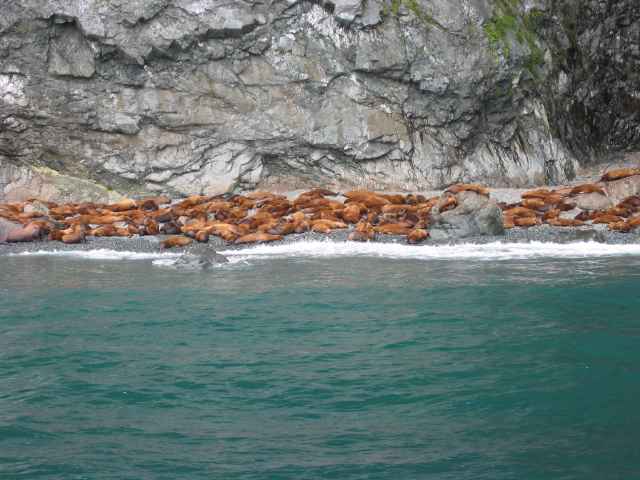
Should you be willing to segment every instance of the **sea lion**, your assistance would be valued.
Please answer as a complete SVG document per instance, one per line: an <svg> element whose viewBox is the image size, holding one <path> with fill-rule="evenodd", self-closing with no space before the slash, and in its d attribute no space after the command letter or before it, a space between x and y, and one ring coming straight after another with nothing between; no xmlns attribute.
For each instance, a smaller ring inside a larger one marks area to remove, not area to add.
<svg viewBox="0 0 640 480"><path fill-rule="evenodd" d="M527 228L539 225L541 224L541 220L536 217L516 217L512 219L515 226ZM552 219L550 222L554 220Z"/></svg>
<svg viewBox="0 0 640 480"><path fill-rule="evenodd" d="M30 223L25 226L21 228L12 229L8 231L5 241L9 243L26 242L30 242L35 240L41 237L42 233L42 229L36 223Z"/></svg>
<svg viewBox="0 0 640 480"><path fill-rule="evenodd" d="M543 214L543 221L546 221L553 218L559 218L561 211L561 210L556 208L554 209L549 210Z"/></svg>
<svg viewBox="0 0 640 480"><path fill-rule="evenodd" d="M356 224L359 222L365 207L357 202L355 202L347 205L341 213L342 219L346 222L350 224Z"/></svg>
<svg viewBox="0 0 640 480"><path fill-rule="evenodd" d="M555 218L549 219L547 223L550 225L558 227L575 227L584 225L584 222L575 219L559 218Z"/></svg>
<svg viewBox="0 0 640 480"><path fill-rule="evenodd" d="M534 210L524 207L513 207L503 212L505 216L510 216L516 218L536 218L538 214Z"/></svg>
<svg viewBox="0 0 640 480"><path fill-rule="evenodd" d="M409 226L404 224L385 224L378 226L374 227L374 231L377 233L392 235L407 235L413 229Z"/></svg>
<svg viewBox="0 0 640 480"><path fill-rule="evenodd" d="M415 205L422 203L424 203L428 200L423 195L417 194L408 194L405 199L406 204Z"/></svg>
<svg viewBox="0 0 640 480"><path fill-rule="evenodd" d="M593 224L607 224L623 222L624 220L622 217L614 215L608 214L599 214L594 217L592 221Z"/></svg>
<svg viewBox="0 0 640 480"><path fill-rule="evenodd" d="M128 210L132 210L137 208L137 202L132 199L124 199L116 203L107 206L107 210L114 212L120 212Z"/></svg>
<svg viewBox="0 0 640 480"><path fill-rule="evenodd" d="M407 236L407 244L417 244L422 242L428 238L430 234L426 230L417 228L410 231Z"/></svg>
<svg viewBox="0 0 640 480"><path fill-rule="evenodd" d="M406 204L405 198L403 195L399 194L380 194L379 196L388 200L391 204L396 205L401 205Z"/></svg>
<svg viewBox="0 0 640 480"><path fill-rule="evenodd" d="M366 242L375 239L376 232L374 230L373 226L367 222L361 220L356 226L354 230L348 236L347 240L351 241Z"/></svg>
<svg viewBox="0 0 640 480"><path fill-rule="evenodd" d="M199 230L195 235L195 240L201 243L207 243L209 240L209 233L205 230Z"/></svg>
<svg viewBox="0 0 640 480"><path fill-rule="evenodd" d="M631 231L632 227L628 222L624 221L619 221L621 222L613 222L608 224L608 226L609 230L616 231L623 233L627 233Z"/></svg>
<svg viewBox="0 0 640 480"><path fill-rule="evenodd" d="M572 188L569 194L570 196L574 196L585 193L598 193L606 196L604 189L600 186L595 184L582 184Z"/></svg>
<svg viewBox="0 0 640 480"><path fill-rule="evenodd" d="M521 202L523 207L526 208L533 210L543 210L546 206L545 201L541 199L535 198L527 198L529 199L525 199Z"/></svg>
<svg viewBox="0 0 640 480"><path fill-rule="evenodd" d="M367 208L380 207L392 203L387 199L383 197L372 192L359 190L361 191L350 191L343 194L351 202L356 202L364 204Z"/></svg>
<svg viewBox="0 0 640 480"><path fill-rule="evenodd" d="M235 241L236 244L257 243L260 243L276 241L284 239L279 235L274 235L266 233L251 233L238 238Z"/></svg>
<svg viewBox="0 0 640 480"><path fill-rule="evenodd" d="M192 239L187 237L181 236L172 236L161 242L161 247L165 249L177 247L184 247L192 243L193 241Z"/></svg>
<svg viewBox="0 0 640 480"><path fill-rule="evenodd" d="M449 196L442 202L440 202L439 207L439 212L442 213L456 208L458 204L456 198L453 196Z"/></svg>
<svg viewBox="0 0 640 480"><path fill-rule="evenodd" d="M85 229L84 225L76 225L71 233L64 234L61 238L62 242L66 244L76 244L81 243L85 241Z"/></svg>
<svg viewBox="0 0 640 480"><path fill-rule="evenodd" d="M551 190L542 188L544 189L538 189L524 192L521 196L522 199L529 199L534 198L544 200L553 193L552 192Z"/></svg>
<svg viewBox="0 0 640 480"><path fill-rule="evenodd" d="M470 191L483 196L490 197L490 191L488 188L478 184L466 184L462 183L460 184L456 184L449 187L445 190L446 193L457 194L466 191Z"/></svg>
<svg viewBox="0 0 640 480"><path fill-rule="evenodd" d="M640 175L640 168L622 168L618 169L611 170L602 175L601 181L608 182L623 179L632 176L636 175Z"/></svg>

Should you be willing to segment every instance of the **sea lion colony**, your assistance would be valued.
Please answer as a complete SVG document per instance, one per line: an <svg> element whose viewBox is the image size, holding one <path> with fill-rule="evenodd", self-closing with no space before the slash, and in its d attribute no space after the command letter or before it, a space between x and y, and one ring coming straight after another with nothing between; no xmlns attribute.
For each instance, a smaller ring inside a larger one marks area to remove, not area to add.
<svg viewBox="0 0 640 480"><path fill-rule="evenodd" d="M71 244L83 242L87 236L102 237L127 237L135 235L171 235L161 243L164 248L187 246L194 241L207 242L212 235L234 244L247 244L280 240L287 235L311 231L325 234L352 226L348 239L354 241L369 241L386 234L404 236L410 245L427 240L432 211L444 212L458 207L456 194L467 191L486 196L490 195L488 187L472 184L457 184L448 188L443 195L430 198L415 194L384 194L361 190L344 192L345 201L336 200L338 193L319 188L303 193L293 200L273 193L258 191L242 195L194 196L175 202L165 196L123 200L115 204L79 203L60 204L31 200L21 203L0 204L0 217L23 226L11 230L2 241L21 242L45 239ZM501 204L505 228L530 227L545 223L557 227L580 226L588 224L607 224L609 229L621 232L629 232L640 227L640 196L630 196L614 207L597 211L582 211L573 218L567 218L565 213L575 210L574 197L589 193L605 194L600 184L584 184L554 189L541 188L523 193L519 202L512 204ZM640 169L620 169L607 172L600 182L612 181L640 174Z"/></svg>

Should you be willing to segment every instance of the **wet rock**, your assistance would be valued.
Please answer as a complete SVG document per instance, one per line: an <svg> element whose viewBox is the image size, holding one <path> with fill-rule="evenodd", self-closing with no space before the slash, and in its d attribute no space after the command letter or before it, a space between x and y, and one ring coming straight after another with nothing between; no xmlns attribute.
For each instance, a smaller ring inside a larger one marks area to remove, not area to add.
<svg viewBox="0 0 640 480"><path fill-rule="evenodd" d="M502 235L504 231L502 213L495 200L474 192L466 191L454 195L458 206L439 214L435 208L432 217L432 221L429 227L430 236L434 240L440 240L489 235Z"/></svg>
<svg viewBox="0 0 640 480"><path fill-rule="evenodd" d="M640 195L640 175L635 175L620 180L604 183L604 188L607 194L615 204L630 196Z"/></svg>
<svg viewBox="0 0 640 480"><path fill-rule="evenodd" d="M604 210L612 206L612 200L608 197L599 193L594 192L592 193L588 193L577 195L573 200L577 207L582 210L595 211Z"/></svg>
<svg viewBox="0 0 640 480"><path fill-rule="evenodd" d="M11 232L18 231L24 227L18 223L12 222L1 217L0 218L0 243L6 242Z"/></svg>

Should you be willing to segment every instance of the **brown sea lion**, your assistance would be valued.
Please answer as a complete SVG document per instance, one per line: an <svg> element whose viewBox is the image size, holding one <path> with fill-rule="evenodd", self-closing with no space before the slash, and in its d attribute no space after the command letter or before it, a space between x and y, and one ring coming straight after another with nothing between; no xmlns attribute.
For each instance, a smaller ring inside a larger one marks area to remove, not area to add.
<svg viewBox="0 0 640 480"><path fill-rule="evenodd" d="M84 225L76 225L71 233L67 233L61 237L62 242L66 244L74 244L83 243L85 240L85 229Z"/></svg>
<svg viewBox="0 0 640 480"><path fill-rule="evenodd" d="M430 234L426 230L422 229L413 229L408 233L407 238L407 244L417 244L422 242L428 238Z"/></svg>
<svg viewBox="0 0 640 480"><path fill-rule="evenodd" d="M107 206L107 210L114 212L120 212L128 210L132 210L137 208L137 202L132 199L124 199L116 203Z"/></svg>
<svg viewBox="0 0 640 480"><path fill-rule="evenodd" d="M582 184L584 185L579 185L572 188L569 194L570 196L574 196L585 193L597 193L605 195L605 191L601 186L594 184Z"/></svg>
<svg viewBox="0 0 640 480"><path fill-rule="evenodd" d="M235 241L236 244L257 243L262 243L276 241L284 239L279 235L274 235L266 233L251 233L238 238Z"/></svg>
<svg viewBox="0 0 640 480"><path fill-rule="evenodd" d="M466 191L470 191L475 193L481 195L488 197L490 196L490 191L488 188L478 184L466 184L462 183L460 184L456 184L449 187L444 192L455 194L460 193Z"/></svg>
<svg viewBox="0 0 640 480"><path fill-rule="evenodd" d="M539 199L544 200L553 193L552 192L551 190L542 188L543 189L538 189L524 192L521 196L522 199L528 199L535 198Z"/></svg>
<svg viewBox="0 0 640 480"><path fill-rule="evenodd" d="M358 190L360 191L350 191L343 194L351 202L356 202L364 204L368 208L376 207L380 207L392 203L387 199L379 195L369 191Z"/></svg>
<svg viewBox="0 0 640 480"><path fill-rule="evenodd" d="M556 208L554 209L549 210L543 214L543 221L546 221L553 218L559 218L561 211L561 210Z"/></svg>
<svg viewBox="0 0 640 480"><path fill-rule="evenodd" d="M209 240L209 233L205 230L201 230L196 233L194 239L195 237L195 240L201 243L207 243Z"/></svg>
<svg viewBox="0 0 640 480"><path fill-rule="evenodd" d="M615 215L607 214L599 214L594 217L592 221L593 224L606 224L623 222L624 220L623 218Z"/></svg>
<svg viewBox="0 0 640 480"><path fill-rule="evenodd" d="M503 212L505 216L508 216L516 218L536 218L538 214L533 210L528 208L522 207L513 207Z"/></svg>
<svg viewBox="0 0 640 480"><path fill-rule="evenodd" d="M360 221L356 226L354 230L348 236L347 240L351 241L366 242L375 239L376 233L372 225L364 221Z"/></svg>
<svg viewBox="0 0 640 480"><path fill-rule="evenodd" d="M631 231L633 229L632 227L628 222L624 221L619 221L621 222L613 222L608 224L608 226L609 230L616 231L623 233L627 233Z"/></svg>
<svg viewBox="0 0 640 480"><path fill-rule="evenodd" d="M516 217L512 219L515 226L527 228L539 225L541 224L541 220L536 217Z"/></svg>
<svg viewBox="0 0 640 480"><path fill-rule="evenodd" d="M404 224L385 224L374 227L374 230L376 233L392 235L407 235L412 230L411 226Z"/></svg>
<svg viewBox="0 0 640 480"><path fill-rule="evenodd" d="M397 194L379 194L379 196L386 199L392 204L397 205L401 205L406 204L406 200L404 196L405 195Z"/></svg>
<svg viewBox="0 0 640 480"><path fill-rule="evenodd" d="M545 209L546 205L544 200L536 198L527 198L529 199L524 199L521 203L524 208L527 208L533 210L537 210L539 211Z"/></svg>
<svg viewBox="0 0 640 480"><path fill-rule="evenodd" d="M458 204L456 198L453 196L448 196L444 201L440 203L439 210L440 213L442 213L456 208Z"/></svg>
<svg viewBox="0 0 640 480"><path fill-rule="evenodd" d="M575 227L584 225L584 222L575 219L559 218L554 218L550 219L546 222L550 225L558 227Z"/></svg>
<svg viewBox="0 0 640 480"><path fill-rule="evenodd" d="M9 243L26 242L30 242L40 238L43 233L41 227L34 223L30 223L25 226L21 228L11 229L7 234L5 241Z"/></svg>
<svg viewBox="0 0 640 480"><path fill-rule="evenodd" d="M601 181L608 182L623 179L632 176L636 175L640 175L640 168L619 168L621 169L616 169L608 171L601 177Z"/></svg>
<svg viewBox="0 0 640 480"><path fill-rule="evenodd" d="M360 220L363 213L366 210L364 206L356 202L347 205L341 213L342 219L346 222L352 224L357 224Z"/></svg>
<svg viewBox="0 0 640 480"><path fill-rule="evenodd" d="M408 194L405 199L406 204L415 205L422 203L424 203L428 200L423 195L417 194Z"/></svg>
<svg viewBox="0 0 640 480"><path fill-rule="evenodd" d="M177 247L184 247L192 243L193 241L192 239L187 237L181 236L172 236L161 242L161 247L165 249Z"/></svg>

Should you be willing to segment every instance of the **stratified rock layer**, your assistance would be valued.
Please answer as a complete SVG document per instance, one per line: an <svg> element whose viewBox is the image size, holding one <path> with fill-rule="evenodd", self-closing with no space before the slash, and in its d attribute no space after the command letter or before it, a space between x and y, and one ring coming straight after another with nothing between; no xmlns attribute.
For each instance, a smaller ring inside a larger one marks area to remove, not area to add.
<svg viewBox="0 0 640 480"><path fill-rule="evenodd" d="M580 160L585 162L601 142L617 151L639 147L637 101L639 44L636 1L571 0L572 9L564 9L551 0L324 0L234 1L200 0L23 0L3 3L0 28L0 199L29 196L28 191L40 189L53 199L61 194L37 173L43 168L64 175L72 192L77 181L77 197L83 198L88 184L92 194L159 192L211 194L253 187L294 188L313 185L358 186L381 189L431 189L462 181L514 186L564 182L572 178Z"/></svg>

